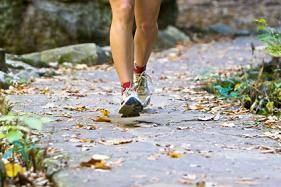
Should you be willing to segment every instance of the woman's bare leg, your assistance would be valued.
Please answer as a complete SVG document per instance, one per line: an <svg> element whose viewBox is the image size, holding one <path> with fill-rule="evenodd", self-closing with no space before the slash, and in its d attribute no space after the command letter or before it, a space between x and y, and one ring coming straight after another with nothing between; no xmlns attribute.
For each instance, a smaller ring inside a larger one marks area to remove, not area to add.
<svg viewBox="0 0 281 187"><path fill-rule="evenodd" d="M146 65L152 50L153 46L154 43L157 37L158 30L158 26L157 23L161 2L161 0L135 0L135 11L136 25L137 27L135 36L134 41L134 48L135 46L134 54L136 66L143 67Z"/></svg>
<svg viewBox="0 0 281 187"><path fill-rule="evenodd" d="M110 33L110 42L112 50L113 58L116 69L121 83L132 82L133 78L133 67L134 55L133 57L134 51L134 44L133 40L132 29L134 18L134 0L110 0L112 11L113 16L111 28Z"/></svg>

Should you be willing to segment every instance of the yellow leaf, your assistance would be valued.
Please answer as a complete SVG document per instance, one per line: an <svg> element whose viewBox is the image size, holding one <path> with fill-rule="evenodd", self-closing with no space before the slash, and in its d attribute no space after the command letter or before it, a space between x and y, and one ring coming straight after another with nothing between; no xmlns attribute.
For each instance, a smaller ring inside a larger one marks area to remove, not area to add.
<svg viewBox="0 0 281 187"><path fill-rule="evenodd" d="M274 106L275 108L274 103L275 102L270 101L272 102L268 102L266 105L266 109L267 108L269 112L273 112L274 110Z"/></svg>
<svg viewBox="0 0 281 187"><path fill-rule="evenodd" d="M111 169L111 165L108 164L108 162L107 164L105 160L101 160L93 158L89 160L90 161L80 163L81 168L82 167L85 167L99 169L107 170Z"/></svg>
<svg viewBox="0 0 281 187"><path fill-rule="evenodd" d="M5 169L8 177L16 177L18 173L23 173L23 175L26 171L23 167L18 164L7 163L6 165L5 163Z"/></svg>
<svg viewBox="0 0 281 187"><path fill-rule="evenodd" d="M234 90L236 90L240 88L241 87L241 83L236 83L238 84L235 84Z"/></svg>
<svg viewBox="0 0 281 187"><path fill-rule="evenodd" d="M171 151L166 154L172 158L179 158L183 156L182 153L181 153L177 151Z"/></svg>
<svg viewBox="0 0 281 187"><path fill-rule="evenodd" d="M95 169L101 169L106 170L111 169L111 166L108 164L103 160L101 160L101 161L96 163L95 165Z"/></svg>
<svg viewBox="0 0 281 187"><path fill-rule="evenodd" d="M78 123L75 125L75 128L79 129L84 127L82 124Z"/></svg>
<svg viewBox="0 0 281 187"><path fill-rule="evenodd" d="M100 112L101 112L101 116L105 117L109 117L110 113L107 109L101 109Z"/></svg>

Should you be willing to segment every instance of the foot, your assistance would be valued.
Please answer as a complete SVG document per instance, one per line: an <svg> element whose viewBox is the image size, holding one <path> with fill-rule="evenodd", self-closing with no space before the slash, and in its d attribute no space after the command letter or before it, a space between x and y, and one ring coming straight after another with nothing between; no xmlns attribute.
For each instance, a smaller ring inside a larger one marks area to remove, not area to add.
<svg viewBox="0 0 281 187"><path fill-rule="evenodd" d="M140 100L141 100L143 107L147 107L150 103L151 97L151 92L148 85L148 81L149 81L152 79L144 72L140 74L134 74L134 81L135 89Z"/></svg>
<svg viewBox="0 0 281 187"><path fill-rule="evenodd" d="M139 116L141 111L143 110L143 106L142 103L138 97L137 93L131 88L130 88L128 89L127 89L123 92L121 105L119 111L122 117L134 117Z"/></svg>

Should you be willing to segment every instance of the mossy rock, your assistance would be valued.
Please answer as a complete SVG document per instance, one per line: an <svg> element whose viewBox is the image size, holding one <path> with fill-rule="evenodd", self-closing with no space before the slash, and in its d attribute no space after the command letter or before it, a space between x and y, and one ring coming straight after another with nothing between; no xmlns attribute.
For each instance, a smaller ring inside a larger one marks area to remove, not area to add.
<svg viewBox="0 0 281 187"><path fill-rule="evenodd" d="M30 1L28 0L0 0L0 47L6 48L9 53L17 54L21 54L44 50L69 45L92 42L96 43L101 46L109 45L109 28L111 24L111 9L108 0L39 0ZM176 23L177 7L176 0L163 0L162 8L160 15L159 22L160 28L164 28L168 25Z"/></svg>
<svg viewBox="0 0 281 187"><path fill-rule="evenodd" d="M74 64L80 64L95 65L105 63L109 61L111 56L107 56L107 55L100 47L93 43L86 43L88 44L84 44L74 45L58 48L48 50L40 52L23 55L18 58L24 61L28 62L36 66L36 64L41 63L57 62L61 63L68 62Z"/></svg>

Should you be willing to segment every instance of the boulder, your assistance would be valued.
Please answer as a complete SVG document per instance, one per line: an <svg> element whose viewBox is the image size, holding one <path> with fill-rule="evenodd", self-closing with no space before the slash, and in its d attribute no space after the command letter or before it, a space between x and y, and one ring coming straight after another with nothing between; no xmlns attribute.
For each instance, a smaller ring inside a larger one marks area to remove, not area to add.
<svg viewBox="0 0 281 187"><path fill-rule="evenodd" d="M4 47L11 53L19 53L21 54L69 45L92 42L99 44L101 46L110 44L108 35L111 22L111 9L108 0L85 0L81 1L77 0L0 0L0 47ZM175 24L177 15L177 5L176 0L163 0L159 21L160 28L164 28L170 24Z"/></svg>
<svg viewBox="0 0 281 187"><path fill-rule="evenodd" d="M40 52L33 53L22 55L17 57L17 59L28 63L31 64L36 67L40 67L40 62L43 63L57 62L62 63L66 62L74 64L79 64L96 65L104 63L110 61L111 57L110 53L106 51L105 51L100 47L93 43L86 43L88 44L84 44L74 45L58 48L47 50Z"/></svg>
<svg viewBox="0 0 281 187"><path fill-rule="evenodd" d="M182 44L190 41L189 35L188 37L185 33L184 33L175 27L173 26L169 26L164 30L159 32L158 37L158 39L155 47L157 48L155 49L163 49L173 47L177 44Z"/></svg>

